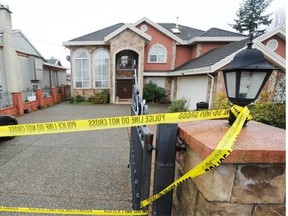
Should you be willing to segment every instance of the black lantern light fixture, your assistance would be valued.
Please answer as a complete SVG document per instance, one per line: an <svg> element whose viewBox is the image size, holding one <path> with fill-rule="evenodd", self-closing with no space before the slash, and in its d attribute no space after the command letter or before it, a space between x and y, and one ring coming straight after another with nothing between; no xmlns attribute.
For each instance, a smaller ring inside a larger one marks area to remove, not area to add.
<svg viewBox="0 0 288 216"><path fill-rule="evenodd" d="M269 78L271 74L276 68L273 67L266 61L262 52L256 49L252 49L253 41L253 33L249 37L249 41L247 44L247 49L241 51L235 55L233 59L228 66L223 69L223 72L226 90L227 95L230 101L234 104L241 106L245 106L253 102L259 95L265 84ZM235 118L230 116L229 123L231 124L234 122Z"/></svg>

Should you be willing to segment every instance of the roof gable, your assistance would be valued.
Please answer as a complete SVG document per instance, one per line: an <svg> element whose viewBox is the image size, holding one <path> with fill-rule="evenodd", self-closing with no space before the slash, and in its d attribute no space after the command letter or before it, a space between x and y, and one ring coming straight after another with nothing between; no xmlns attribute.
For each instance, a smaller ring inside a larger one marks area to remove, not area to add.
<svg viewBox="0 0 288 216"><path fill-rule="evenodd" d="M44 59L42 55L40 53L32 44L26 36L19 30L14 30L13 32L13 36L15 48L16 51L30 55L37 56L43 59Z"/></svg>
<svg viewBox="0 0 288 216"><path fill-rule="evenodd" d="M149 41L151 40L151 36L143 32L137 28L130 24L125 24L108 35L104 37L104 41L106 42L113 38L114 37L127 29L129 29L137 34L138 34L144 38Z"/></svg>
<svg viewBox="0 0 288 216"><path fill-rule="evenodd" d="M143 17L143 18L134 23L134 27L135 26L141 25L140 24L145 22L149 24L155 28L159 31L171 38L177 42L181 44L183 44L183 40L160 25L156 23L155 23L146 17Z"/></svg>
<svg viewBox="0 0 288 216"><path fill-rule="evenodd" d="M257 38L256 40L262 42L265 40L266 40L275 35L276 35L285 41L286 41L286 28L282 26L279 26L277 27L272 30L265 33L258 37Z"/></svg>
<svg viewBox="0 0 288 216"><path fill-rule="evenodd" d="M175 69L171 74L178 74L183 72L187 72L187 74L206 73L212 73L220 69L231 61L236 54L247 47L246 46L248 39L247 37L246 39L225 45L215 49L197 58L190 61ZM286 33L283 34L283 28L277 28L260 36L255 37L253 47L259 50L264 54L266 59L278 66L284 71L286 70L286 63L285 59L280 56L276 53L267 48L262 42L264 40L276 34L279 36L279 34L286 36Z"/></svg>
<svg viewBox="0 0 288 216"><path fill-rule="evenodd" d="M229 44L224 45L218 48L212 50L197 58L193 59L181 66L175 69L175 71L192 69L204 67L209 67L214 64L220 61L224 58L236 52L244 47L248 41L248 39L245 39L240 41Z"/></svg>

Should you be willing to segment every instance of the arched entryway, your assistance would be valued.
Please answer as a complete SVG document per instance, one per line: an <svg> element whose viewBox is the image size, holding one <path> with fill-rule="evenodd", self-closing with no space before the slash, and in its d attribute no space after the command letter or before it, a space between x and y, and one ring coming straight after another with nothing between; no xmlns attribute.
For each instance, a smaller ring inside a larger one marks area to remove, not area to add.
<svg viewBox="0 0 288 216"><path fill-rule="evenodd" d="M132 97L132 92L133 72L133 65L134 59L136 62L136 69L138 66L138 55L135 51L131 50L123 50L116 54L115 80L116 94L116 101L127 101L131 99Z"/></svg>

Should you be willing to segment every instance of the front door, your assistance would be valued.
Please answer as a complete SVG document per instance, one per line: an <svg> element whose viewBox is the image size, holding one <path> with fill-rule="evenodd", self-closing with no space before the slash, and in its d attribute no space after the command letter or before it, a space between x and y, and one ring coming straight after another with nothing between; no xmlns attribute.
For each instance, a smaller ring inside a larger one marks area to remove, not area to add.
<svg viewBox="0 0 288 216"><path fill-rule="evenodd" d="M119 99L131 99L132 97L132 79L118 79L117 82L117 97L119 97Z"/></svg>

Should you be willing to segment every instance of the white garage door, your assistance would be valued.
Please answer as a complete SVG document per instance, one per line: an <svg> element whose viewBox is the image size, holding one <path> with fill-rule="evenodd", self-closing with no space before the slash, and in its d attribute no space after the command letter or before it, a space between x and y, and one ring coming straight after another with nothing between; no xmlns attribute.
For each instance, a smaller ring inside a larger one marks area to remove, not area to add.
<svg viewBox="0 0 288 216"><path fill-rule="evenodd" d="M205 102L207 102L207 95L208 81L208 77L206 76L194 76L192 77L181 77L178 79L177 92L177 99L180 99L185 98L187 101L189 110L195 110L196 108L196 103L204 101Z"/></svg>

